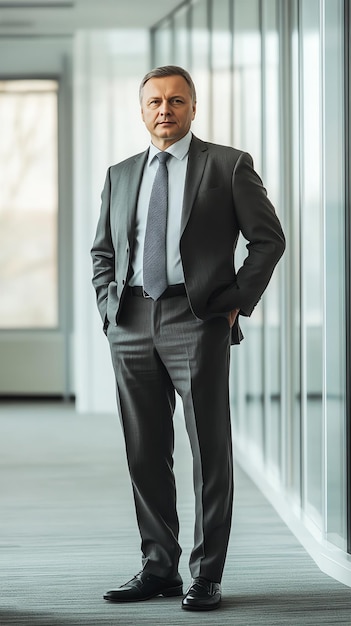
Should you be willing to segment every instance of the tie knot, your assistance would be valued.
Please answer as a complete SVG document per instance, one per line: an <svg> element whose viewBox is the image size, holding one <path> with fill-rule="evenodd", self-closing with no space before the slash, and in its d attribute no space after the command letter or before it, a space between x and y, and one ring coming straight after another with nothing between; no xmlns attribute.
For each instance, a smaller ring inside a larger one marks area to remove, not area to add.
<svg viewBox="0 0 351 626"><path fill-rule="evenodd" d="M170 153L162 151L162 152L157 153L156 156L161 164L165 164L171 155Z"/></svg>

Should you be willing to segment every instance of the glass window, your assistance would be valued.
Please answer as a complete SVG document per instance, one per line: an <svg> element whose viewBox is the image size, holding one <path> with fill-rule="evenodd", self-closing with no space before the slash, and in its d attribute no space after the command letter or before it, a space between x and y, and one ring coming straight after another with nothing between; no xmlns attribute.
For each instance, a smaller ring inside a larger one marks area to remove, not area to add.
<svg viewBox="0 0 351 626"><path fill-rule="evenodd" d="M259 7L259 0L237 0L234 4L234 102L233 106L234 136L234 143L236 147L246 150L253 155L256 168L261 172L261 120L262 108L261 85L261 41Z"/></svg>
<svg viewBox="0 0 351 626"><path fill-rule="evenodd" d="M166 20L155 30L153 32L153 51L154 55L153 66L160 66L170 64L172 61L173 43L173 39L172 24L170 20Z"/></svg>
<svg viewBox="0 0 351 626"><path fill-rule="evenodd" d="M232 61L231 57L232 51L232 33L230 27L230 6L228 0L217 0L213 3L212 20L211 57L212 73L212 130L213 140L218 143L226 145L230 145L232 141L232 112L232 90L231 67Z"/></svg>
<svg viewBox="0 0 351 626"><path fill-rule="evenodd" d="M0 328L24 329L29 328L55 328L58 324L58 277L57 244L58 232L57 101L58 83L52 80L7 80L0 82L0 270Z"/></svg>
<svg viewBox="0 0 351 626"><path fill-rule="evenodd" d="M234 3L234 46L233 55L234 77L233 110L234 146L251 153L256 171L262 174L261 164L262 134L261 59L261 42L259 0L239 0ZM242 427L256 459L263 463L264 438L263 387L263 330L262 303L260 303L249 320L241 319L245 340L235 354L234 370L245 372L243 384L235 384L236 405L244 408ZM236 267L240 266L247 252L244 239L240 238L235 261Z"/></svg>
<svg viewBox="0 0 351 626"><path fill-rule="evenodd" d="M248 151L253 156L255 169L262 177L270 198L285 226L288 246L283 262L275 270L267 292L249 320L240 318L245 340L241 346L232 348L231 399L235 437L240 453L265 471L267 481L285 490L293 506L303 510L303 522L342 549L346 548L346 423L345 240L345 125L344 96L344 0L299 0L289 3L267 0L190 0L174 14L174 37L176 60L186 60L189 51L190 67L198 91L198 110L193 129L200 137ZM159 30L160 50L171 49L171 31ZM235 260L237 268L247 253L244 240L240 237ZM186 23L190 25L189 40L186 36ZM185 13L187 7L190 12L188 22Z"/></svg>
<svg viewBox="0 0 351 626"><path fill-rule="evenodd" d="M324 120L325 154L324 180L325 212L326 323L326 413L327 417L326 436L327 499L326 506L327 538L342 548L346 548L346 509L345 496L346 492L345 429L345 364L346 360L345 347L345 281L344 210L345 202L344 191L345 187L344 174L345 167L344 158L343 63L343 0L325 0L325 45L324 49L325 85Z"/></svg>
<svg viewBox="0 0 351 626"><path fill-rule="evenodd" d="M191 72L196 87L197 97L197 110L195 119L192 128L195 134L204 140L209 139L209 111L210 93L209 52L209 37L207 7L207 3L203 1L199 2L195 0L192 4L191 15L192 20L190 53L191 63Z"/></svg>
<svg viewBox="0 0 351 626"><path fill-rule="evenodd" d="M301 176L302 284L302 401L304 452L304 491L306 512L318 527L322 526L323 438L323 308L324 295L323 218L322 173L322 142L321 75L320 4L319 0L310 0L301 4L301 61L302 95L301 102L302 138L301 153L302 159Z"/></svg>
<svg viewBox="0 0 351 626"><path fill-rule="evenodd" d="M264 49L263 66L263 81L264 89L263 116L264 141L263 150L263 172L264 182L267 187L269 196L278 213L282 211L281 187L280 189L281 171L280 167L281 157L279 73L279 40L277 4L276 0L266 0L263 4L263 45ZM281 475L281 422L282 418L281 371L281 263L274 272L264 299L265 322L264 329L264 354L265 402L265 429L266 461L271 475L280 481Z"/></svg>
<svg viewBox="0 0 351 626"><path fill-rule="evenodd" d="M179 10L174 17L174 39L175 43L174 50L174 63L188 70L190 63L189 34L188 22L189 6L186 6Z"/></svg>
<svg viewBox="0 0 351 626"><path fill-rule="evenodd" d="M284 123L285 145L291 147L291 152L286 150L283 158L288 160L283 184L284 194L289 211L287 222L288 245L285 257L289 265L289 287L290 295L285 303L287 320L291 320L287 328L291 327L291 333L287 332L285 337L286 345L285 362L289 400L287 415L287 422L285 448L287 459L286 473L290 493L295 505L300 508L302 495L301 491L302 457L301 443L302 439L301 382L301 271L300 263L301 259L301 223L300 200L300 124L299 105L300 101L299 50L298 11L294 10L292 15L291 48L291 77L288 81L288 86L282 92L286 122ZM291 126L289 122L289 113L291 117ZM288 80L285 73L284 81Z"/></svg>

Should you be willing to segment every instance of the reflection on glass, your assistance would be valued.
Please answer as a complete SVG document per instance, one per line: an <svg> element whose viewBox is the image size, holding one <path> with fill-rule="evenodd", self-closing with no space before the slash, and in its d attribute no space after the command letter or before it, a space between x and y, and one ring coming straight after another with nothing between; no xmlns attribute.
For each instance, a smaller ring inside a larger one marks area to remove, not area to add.
<svg viewBox="0 0 351 626"><path fill-rule="evenodd" d="M0 328L54 328L58 323L57 219L58 201L57 175L57 82L49 80L15 80L0 82L0 298Z"/></svg>

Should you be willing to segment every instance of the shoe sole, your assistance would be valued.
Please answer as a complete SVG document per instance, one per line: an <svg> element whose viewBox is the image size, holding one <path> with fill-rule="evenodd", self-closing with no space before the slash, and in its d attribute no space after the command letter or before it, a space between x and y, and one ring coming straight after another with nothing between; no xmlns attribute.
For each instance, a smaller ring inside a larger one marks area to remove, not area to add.
<svg viewBox="0 0 351 626"><path fill-rule="evenodd" d="M159 596L166 597L176 597L183 596L183 586L178 586L176 587L171 587L158 592L151 595L138 598L115 598L111 598L107 596L103 596L104 599L110 602L120 603L131 602L139 602L146 601Z"/></svg>
<svg viewBox="0 0 351 626"><path fill-rule="evenodd" d="M183 603L181 608L184 610L193 611L209 611L218 609L220 606L221 602L220 602L213 605L203 606L198 606L192 605L194 606L188 605L183 605Z"/></svg>

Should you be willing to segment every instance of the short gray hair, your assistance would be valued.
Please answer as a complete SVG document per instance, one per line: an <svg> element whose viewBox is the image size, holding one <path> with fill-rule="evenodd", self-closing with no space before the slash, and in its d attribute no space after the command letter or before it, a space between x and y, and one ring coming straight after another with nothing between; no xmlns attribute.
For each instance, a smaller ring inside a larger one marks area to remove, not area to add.
<svg viewBox="0 0 351 626"><path fill-rule="evenodd" d="M171 76L182 76L185 80L189 86L192 99L193 103L196 103L196 92L194 83L190 75L186 70L181 67L173 65L164 66L158 67L152 70L145 75L141 82L139 90L139 94L140 102L142 101L142 97L143 89L145 85L150 79L155 78L159 78Z"/></svg>

